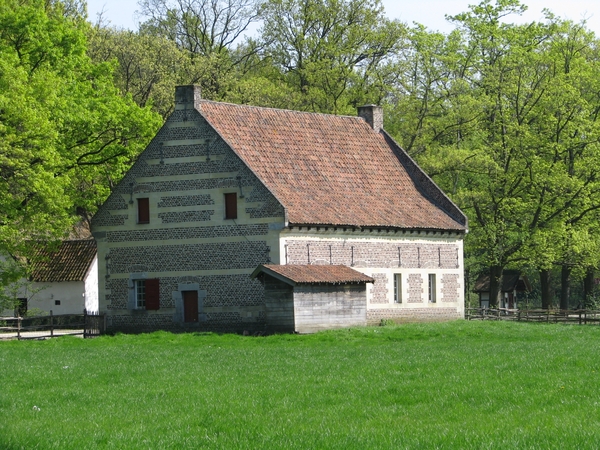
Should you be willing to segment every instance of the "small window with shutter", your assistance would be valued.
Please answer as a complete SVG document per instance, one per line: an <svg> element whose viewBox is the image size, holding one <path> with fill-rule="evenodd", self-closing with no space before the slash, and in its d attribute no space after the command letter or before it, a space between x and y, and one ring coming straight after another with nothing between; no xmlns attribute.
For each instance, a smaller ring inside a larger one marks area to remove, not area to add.
<svg viewBox="0 0 600 450"><path fill-rule="evenodd" d="M157 310L160 308L159 283L159 279L139 279L134 281L135 295L135 309Z"/></svg>
<svg viewBox="0 0 600 450"><path fill-rule="evenodd" d="M149 198L137 198L138 212L138 217L137 224L148 224L150 220L149 205Z"/></svg>
<svg viewBox="0 0 600 450"><path fill-rule="evenodd" d="M224 193L225 199L225 219L237 219L237 193Z"/></svg>

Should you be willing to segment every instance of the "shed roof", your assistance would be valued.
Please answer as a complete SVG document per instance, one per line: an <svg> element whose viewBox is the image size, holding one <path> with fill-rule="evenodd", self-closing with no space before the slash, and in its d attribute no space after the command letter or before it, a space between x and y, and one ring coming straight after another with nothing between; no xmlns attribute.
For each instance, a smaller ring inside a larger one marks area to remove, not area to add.
<svg viewBox="0 0 600 450"><path fill-rule="evenodd" d="M95 239L86 239L84 240L69 240L61 242L58 248L53 251L49 251L44 247L41 246L36 252L32 264L32 281L41 282L83 281L88 272L97 252Z"/></svg>
<svg viewBox="0 0 600 450"><path fill-rule="evenodd" d="M408 229L465 230L467 221L464 215L385 132L375 132L362 118L293 111L199 100L194 106L200 113L283 205L289 224L372 226L396 227Z"/></svg>
<svg viewBox="0 0 600 450"><path fill-rule="evenodd" d="M259 265L250 276L254 278L262 273L270 275L290 284L358 284L373 283L374 279L349 267L342 265Z"/></svg>

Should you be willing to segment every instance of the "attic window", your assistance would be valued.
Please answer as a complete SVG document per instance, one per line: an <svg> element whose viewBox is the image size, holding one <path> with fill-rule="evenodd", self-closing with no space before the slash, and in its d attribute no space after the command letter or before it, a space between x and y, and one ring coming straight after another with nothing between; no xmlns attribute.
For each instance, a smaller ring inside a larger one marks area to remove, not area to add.
<svg viewBox="0 0 600 450"><path fill-rule="evenodd" d="M138 212L138 219L137 224L148 224L150 220L149 215L149 198L137 198Z"/></svg>
<svg viewBox="0 0 600 450"><path fill-rule="evenodd" d="M237 219L237 193L224 193L225 201L225 219Z"/></svg>

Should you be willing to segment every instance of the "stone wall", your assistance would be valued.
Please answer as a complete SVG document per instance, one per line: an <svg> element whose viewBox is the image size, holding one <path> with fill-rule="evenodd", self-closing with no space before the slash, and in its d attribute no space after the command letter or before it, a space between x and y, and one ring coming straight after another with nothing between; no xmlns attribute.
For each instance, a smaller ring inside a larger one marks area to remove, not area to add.
<svg viewBox="0 0 600 450"><path fill-rule="evenodd" d="M437 244L417 243L411 243L409 237L403 241L398 239L394 242L374 239L370 241L365 239L358 241L335 239L309 240L290 240L286 242L287 264L341 264L351 266L370 268L428 268L457 269L460 265L462 259L461 250L456 244L442 243Z"/></svg>
<svg viewBox="0 0 600 450"><path fill-rule="evenodd" d="M369 309L367 312L367 324L374 325L380 324L382 319L390 319L398 323L405 322L443 321L461 319L465 317L456 308L447 307L445 308L407 308Z"/></svg>
<svg viewBox="0 0 600 450"><path fill-rule="evenodd" d="M425 320L462 317L464 313L464 285L462 243L462 235L458 233L424 232L378 229L363 229L348 227L299 227L293 230L283 232L281 253L288 264L344 264L374 278L375 282L367 288L368 312L376 317L385 318L404 318L417 319L421 317ZM430 301L429 282L430 277L435 278L434 301ZM394 291L399 284L399 295Z"/></svg>
<svg viewBox="0 0 600 450"><path fill-rule="evenodd" d="M100 263L100 309L108 312L108 329L131 331L192 328L223 331L257 330L265 327L263 286L248 276L257 265L278 259L278 231L283 225L284 209L198 112L180 102L173 113L124 178L116 187L93 221L92 229L98 243ZM201 320L194 324L174 323L174 295L180 282L191 277L207 295L202 303ZM152 311L127 309L132 284L130 279L140 273L145 278L158 278L160 285L160 310ZM224 219L224 193L237 193L238 219ZM137 224L137 198L148 198L150 206L150 224Z"/></svg>

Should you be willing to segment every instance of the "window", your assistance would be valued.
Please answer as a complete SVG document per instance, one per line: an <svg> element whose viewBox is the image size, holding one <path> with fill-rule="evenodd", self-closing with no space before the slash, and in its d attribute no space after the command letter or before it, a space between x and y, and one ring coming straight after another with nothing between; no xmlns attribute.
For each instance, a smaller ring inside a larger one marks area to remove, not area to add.
<svg viewBox="0 0 600 450"><path fill-rule="evenodd" d="M237 219L237 193L224 193L225 199L225 219Z"/></svg>
<svg viewBox="0 0 600 450"><path fill-rule="evenodd" d="M394 303L402 303L402 278L401 274L394 274Z"/></svg>
<svg viewBox="0 0 600 450"><path fill-rule="evenodd" d="M146 305L146 297L145 280L135 280L135 289L136 307L139 309L145 309Z"/></svg>
<svg viewBox="0 0 600 450"><path fill-rule="evenodd" d="M55 306L59 306L61 305L61 301L59 300L55 300Z"/></svg>
<svg viewBox="0 0 600 450"><path fill-rule="evenodd" d="M134 281L134 300L135 309L158 310L160 306L159 293L159 279L139 279Z"/></svg>
<svg viewBox="0 0 600 450"><path fill-rule="evenodd" d="M137 198L138 212L138 219L137 224L147 224L150 222L149 203L149 198Z"/></svg>
<svg viewBox="0 0 600 450"><path fill-rule="evenodd" d="M436 303L436 275L434 274L429 274L429 302L432 303Z"/></svg>

